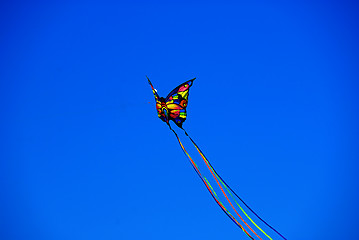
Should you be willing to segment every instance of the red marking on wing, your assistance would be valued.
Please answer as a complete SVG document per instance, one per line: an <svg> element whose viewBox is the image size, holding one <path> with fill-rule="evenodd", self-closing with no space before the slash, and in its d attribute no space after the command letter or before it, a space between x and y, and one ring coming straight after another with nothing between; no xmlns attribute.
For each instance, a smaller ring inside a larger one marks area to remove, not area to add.
<svg viewBox="0 0 359 240"><path fill-rule="evenodd" d="M174 110L170 111L170 117L175 118L177 118L179 116L180 112L180 110Z"/></svg>
<svg viewBox="0 0 359 240"><path fill-rule="evenodd" d="M178 91L178 92L182 92L188 89L190 87L188 86L190 85L186 84L182 86L181 86Z"/></svg>
<svg viewBox="0 0 359 240"><path fill-rule="evenodd" d="M187 106L187 101L186 100L182 100L180 103L180 105L183 109L184 108Z"/></svg>

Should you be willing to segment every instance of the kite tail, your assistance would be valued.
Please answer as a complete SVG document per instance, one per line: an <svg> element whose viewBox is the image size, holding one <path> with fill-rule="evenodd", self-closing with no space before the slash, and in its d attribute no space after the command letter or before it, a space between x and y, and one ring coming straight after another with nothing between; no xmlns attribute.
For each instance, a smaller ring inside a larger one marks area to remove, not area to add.
<svg viewBox="0 0 359 240"><path fill-rule="evenodd" d="M253 213L256 217L266 225L280 236L285 240L288 240L274 228L270 225L257 214L253 209L248 206L245 202L223 179L217 172L201 150L195 142L189 135L186 131L186 130L182 128L183 129L185 133L196 148L205 162L208 163L208 164L215 174L220 180L227 190L229 189L234 195ZM272 239L258 226L252 220L244 211L239 205L236 201L235 201L244 213L257 228L269 238ZM232 194L231 195L233 198Z"/></svg>
<svg viewBox="0 0 359 240"><path fill-rule="evenodd" d="M192 166L196 172L197 174L205 185L207 189L210 193L212 197L221 208L224 213L241 229L243 230L250 239L255 240L234 217L224 206L218 198L216 193L210 184L207 180L201 173L198 167L186 150L180 140L176 132L172 129L170 125L168 123L168 125L170 129L175 135L180 145L182 150L188 158L189 159Z"/></svg>

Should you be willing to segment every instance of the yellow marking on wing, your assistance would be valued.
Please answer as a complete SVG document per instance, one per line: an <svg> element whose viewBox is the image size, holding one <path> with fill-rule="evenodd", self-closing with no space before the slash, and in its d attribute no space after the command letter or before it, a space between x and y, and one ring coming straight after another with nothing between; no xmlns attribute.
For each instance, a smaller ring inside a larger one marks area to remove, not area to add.
<svg viewBox="0 0 359 240"><path fill-rule="evenodd" d="M186 99L187 101L188 97L188 94L189 90L187 90L185 91L177 93L182 96L182 98Z"/></svg>
<svg viewBox="0 0 359 240"><path fill-rule="evenodd" d="M167 108L171 110L174 109L182 109L182 107L176 104L167 104Z"/></svg>

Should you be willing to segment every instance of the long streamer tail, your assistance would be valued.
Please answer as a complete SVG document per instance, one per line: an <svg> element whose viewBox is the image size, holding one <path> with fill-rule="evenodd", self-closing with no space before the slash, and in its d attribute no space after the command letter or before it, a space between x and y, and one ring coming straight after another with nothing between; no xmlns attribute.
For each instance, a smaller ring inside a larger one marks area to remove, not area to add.
<svg viewBox="0 0 359 240"><path fill-rule="evenodd" d="M168 123L168 125L170 129L175 135L180 145L182 150L188 158L189 159L192 166L196 172L197 174L205 185L207 189L210 193L213 198L216 202L221 208L224 213L241 229L245 232L245 233L250 239L255 240L237 220L231 213L227 210L219 199L216 193L210 184L207 180L201 173L197 165L193 160L184 147L177 134L171 127Z"/></svg>
<svg viewBox="0 0 359 240"><path fill-rule="evenodd" d="M283 235L278 232L275 228L270 225L257 214L253 209L249 207L247 203L232 189L217 172L201 150L195 142L190 136L185 129L181 128L183 129L185 133L196 148L199 153L203 159L210 167L226 188L228 188L244 205L261 221L267 226L275 232L285 240L287 240ZM241 209L245 214L252 222L255 226L263 232L267 237L271 239L266 233L255 224L243 210L244 209Z"/></svg>

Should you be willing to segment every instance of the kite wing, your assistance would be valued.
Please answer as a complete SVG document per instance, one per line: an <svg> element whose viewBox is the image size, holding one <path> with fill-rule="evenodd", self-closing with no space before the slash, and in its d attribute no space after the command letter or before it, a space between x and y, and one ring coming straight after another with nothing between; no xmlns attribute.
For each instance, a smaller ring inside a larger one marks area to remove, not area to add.
<svg viewBox="0 0 359 240"><path fill-rule="evenodd" d="M162 110L162 107L159 95L158 95L157 91L153 86L151 82L147 76L146 76L151 87L156 101L156 107L158 115L158 116L162 121L167 122L167 120L165 116L165 114Z"/></svg>
<svg viewBox="0 0 359 240"><path fill-rule="evenodd" d="M170 120L173 120L178 127L182 128L182 124L186 119L187 112L186 114L186 108L188 103L189 89L192 85L195 78L194 78L180 85L173 90L169 93L165 100L167 108L168 108L169 112L169 116Z"/></svg>

